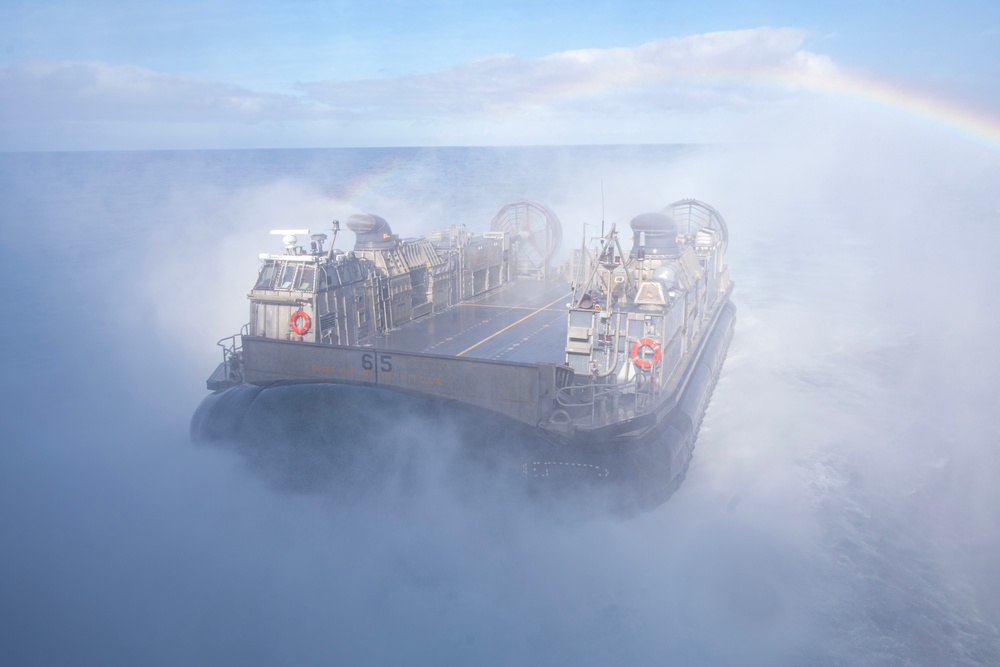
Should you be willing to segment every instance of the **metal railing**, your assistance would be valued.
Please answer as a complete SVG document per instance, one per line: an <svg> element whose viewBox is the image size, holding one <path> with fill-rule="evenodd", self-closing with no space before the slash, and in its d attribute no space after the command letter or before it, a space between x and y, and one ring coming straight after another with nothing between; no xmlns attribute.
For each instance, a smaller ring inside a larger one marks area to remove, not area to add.
<svg viewBox="0 0 1000 667"><path fill-rule="evenodd" d="M229 336L218 341L217 344L222 350L223 365L226 379L235 383L240 383L244 382L243 370L244 366L242 352L242 337L248 334L249 328L249 322L241 327L240 333Z"/></svg>
<svg viewBox="0 0 1000 667"><path fill-rule="evenodd" d="M561 411L566 421L578 425L595 426L630 418L643 414L651 409L653 404L653 394L639 385L636 377L624 383L592 383L571 385L558 389L556 393L557 412Z"/></svg>

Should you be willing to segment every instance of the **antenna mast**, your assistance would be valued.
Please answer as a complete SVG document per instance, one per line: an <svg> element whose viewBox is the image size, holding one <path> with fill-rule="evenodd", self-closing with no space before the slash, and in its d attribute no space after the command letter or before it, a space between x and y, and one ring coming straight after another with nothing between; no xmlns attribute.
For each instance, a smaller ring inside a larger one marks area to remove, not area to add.
<svg viewBox="0 0 1000 667"><path fill-rule="evenodd" d="M603 239L605 232L605 205L604 194L603 179L601 179L601 186L602 208L601 236Z"/></svg>

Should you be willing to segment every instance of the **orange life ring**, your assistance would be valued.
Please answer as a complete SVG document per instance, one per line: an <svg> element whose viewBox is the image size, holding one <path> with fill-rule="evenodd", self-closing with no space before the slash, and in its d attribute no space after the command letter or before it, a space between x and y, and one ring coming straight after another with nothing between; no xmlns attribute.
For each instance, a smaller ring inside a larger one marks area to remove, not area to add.
<svg viewBox="0 0 1000 667"><path fill-rule="evenodd" d="M299 309L291 314L290 319L290 325L293 332L300 336L306 334L309 330L311 326L311 320L308 314L301 309ZM300 326L299 322L300 318L302 322Z"/></svg>
<svg viewBox="0 0 1000 667"><path fill-rule="evenodd" d="M661 351L659 345L655 340L647 338L641 338L634 343L631 350L631 358L636 366L643 369L650 369L653 364L659 364L661 357ZM652 359L643 358L640 354L641 350L646 347L652 348Z"/></svg>

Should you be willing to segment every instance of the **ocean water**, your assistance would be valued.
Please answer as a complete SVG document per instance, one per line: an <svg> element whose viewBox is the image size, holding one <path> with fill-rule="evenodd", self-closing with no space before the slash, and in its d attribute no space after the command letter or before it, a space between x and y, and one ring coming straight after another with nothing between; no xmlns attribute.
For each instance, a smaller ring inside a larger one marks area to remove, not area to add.
<svg viewBox="0 0 1000 667"><path fill-rule="evenodd" d="M1000 158L988 148L898 131L767 145L388 149L0 154L0 262L5 274L0 471L0 652L9 665L344 664L629 665L1000 665L1000 380L999 332ZM423 431L419 418L399 423L430 452L418 476L349 503L334 493L297 494L277 487L237 452L190 444L187 425L220 354L214 343L244 323L259 252L272 249L271 227L307 227L317 231L359 210L383 214L401 236L460 222L481 231L505 202L525 197L545 202L561 216L567 247L598 228L691 196L719 208L730 227L730 268L739 312L735 339L704 424L685 484L668 503L634 518L566 519L511 500L498 488L471 498L452 489L436 469L450 434Z"/></svg>

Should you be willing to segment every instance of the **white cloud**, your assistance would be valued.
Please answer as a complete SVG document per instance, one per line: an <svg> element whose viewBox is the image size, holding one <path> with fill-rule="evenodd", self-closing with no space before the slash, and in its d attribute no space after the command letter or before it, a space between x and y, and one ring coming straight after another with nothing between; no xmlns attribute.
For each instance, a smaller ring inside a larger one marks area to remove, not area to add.
<svg viewBox="0 0 1000 667"><path fill-rule="evenodd" d="M804 31L787 28L758 28L659 40L635 47L562 51L538 58L496 55L437 72L382 79L320 81L300 84L298 94L287 95L258 92L226 83L177 76L136 67L95 62L34 61L0 68L0 149L313 146L318 145L402 145L423 144L648 142L727 140L714 129L732 125L731 118L751 111L769 113L794 97L796 88L836 72L830 58L803 50Z"/></svg>
<svg viewBox="0 0 1000 667"><path fill-rule="evenodd" d="M227 84L175 76L128 65L111 65L99 62L68 62L34 61L0 68L0 118L23 120L108 121L160 122L165 121L206 121L253 122L276 117L300 117L310 112L300 100L286 96L258 93Z"/></svg>
<svg viewBox="0 0 1000 667"><path fill-rule="evenodd" d="M377 80L315 82L302 87L308 94L327 105L333 113L346 117L417 118L481 115L527 108L561 108L563 100L587 99L588 106L577 113L603 112L621 107L623 96L632 110L667 111L707 105L744 106L753 96L749 91L761 80L807 81L836 71L830 58L801 50L803 30L762 28L660 40L632 48L593 49L566 51L531 60L502 54L436 73Z"/></svg>

